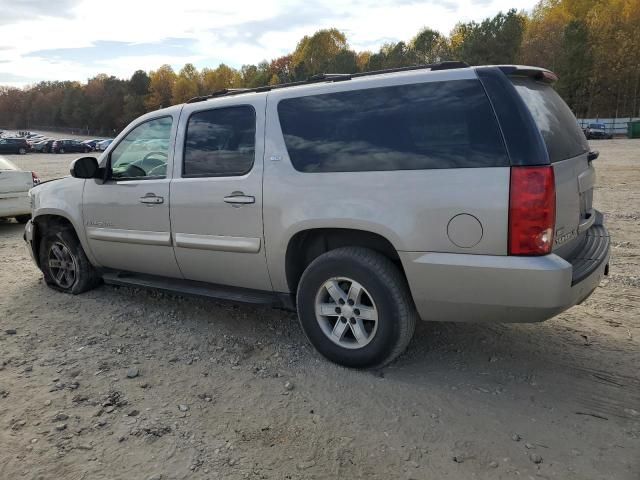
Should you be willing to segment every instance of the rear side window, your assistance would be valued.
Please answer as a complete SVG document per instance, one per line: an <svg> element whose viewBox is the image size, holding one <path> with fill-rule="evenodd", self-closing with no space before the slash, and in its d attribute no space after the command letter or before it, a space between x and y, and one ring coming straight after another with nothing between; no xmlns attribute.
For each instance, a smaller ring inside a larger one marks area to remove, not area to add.
<svg viewBox="0 0 640 480"><path fill-rule="evenodd" d="M282 100L277 107L287 149L294 167L300 171L309 172L408 170L506 166L510 163L492 110L481 84L475 80L424 83L317 95Z"/></svg>
<svg viewBox="0 0 640 480"><path fill-rule="evenodd" d="M255 154L255 140L256 120L255 109L251 106L237 106L196 112L190 116L187 127L184 155L183 177L238 176L248 173L253 166Z"/></svg>
<svg viewBox="0 0 640 480"><path fill-rule="evenodd" d="M513 78L513 84L530 111L544 139L551 162L556 162L575 157L588 151L589 147L584 134L579 126L575 117L564 101L550 85L525 78Z"/></svg>

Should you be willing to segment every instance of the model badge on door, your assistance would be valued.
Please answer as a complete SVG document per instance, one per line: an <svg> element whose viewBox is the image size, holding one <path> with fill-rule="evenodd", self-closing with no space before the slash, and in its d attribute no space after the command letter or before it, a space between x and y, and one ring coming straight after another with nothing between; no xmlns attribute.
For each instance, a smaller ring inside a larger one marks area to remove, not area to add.
<svg viewBox="0 0 640 480"><path fill-rule="evenodd" d="M113 227L113 223L104 221L98 221L90 220L85 223L86 226L93 227L105 228L109 227Z"/></svg>

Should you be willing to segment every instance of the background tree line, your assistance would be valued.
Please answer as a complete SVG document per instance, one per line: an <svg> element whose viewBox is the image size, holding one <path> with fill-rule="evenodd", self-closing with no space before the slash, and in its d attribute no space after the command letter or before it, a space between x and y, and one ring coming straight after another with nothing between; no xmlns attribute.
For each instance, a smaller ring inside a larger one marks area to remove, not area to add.
<svg viewBox="0 0 640 480"><path fill-rule="evenodd" d="M554 85L578 117L640 116L640 0L542 0L529 15L513 9L480 22L458 23L448 36L428 28L423 29L408 42L386 43L376 52L357 52L350 48L345 34L335 29L321 30L300 40L292 54L235 69L223 64L214 69L204 67L200 72L190 63L177 72L166 64L148 73L139 69L127 81L103 73L91 78L86 84L70 81L42 82L24 89L0 87L0 125L13 128L40 126L87 128L95 132L111 133L145 112L183 102L193 97L225 88L253 87L302 80L319 73L353 73L449 60L462 60L472 65L519 63L546 67L557 73L561 79Z"/></svg>

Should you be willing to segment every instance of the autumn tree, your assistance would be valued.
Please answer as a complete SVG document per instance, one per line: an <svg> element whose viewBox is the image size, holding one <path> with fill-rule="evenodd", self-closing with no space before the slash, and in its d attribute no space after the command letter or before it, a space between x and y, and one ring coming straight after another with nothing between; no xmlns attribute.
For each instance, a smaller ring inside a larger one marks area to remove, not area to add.
<svg viewBox="0 0 640 480"><path fill-rule="evenodd" d="M172 99L174 104L179 103L183 103L190 99L199 95L202 90L202 77L193 64L187 63L180 71L173 87Z"/></svg>
<svg viewBox="0 0 640 480"><path fill-rule="evenodd" d="M145 103L148 110L154 110L172 105L172 98L174 85L176 81L176 75L173 69L168 65L163 65L157 70L150 73L149 95L148 96Z"/></svg>

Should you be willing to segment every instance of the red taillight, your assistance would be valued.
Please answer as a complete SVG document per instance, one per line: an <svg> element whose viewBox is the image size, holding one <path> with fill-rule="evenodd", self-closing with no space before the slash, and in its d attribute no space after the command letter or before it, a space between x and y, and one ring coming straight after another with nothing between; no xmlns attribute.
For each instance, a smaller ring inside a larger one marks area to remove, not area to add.
<svg viewBox="0 0 640 480"><path fill-rule="evenodd" d="M553 241L555 222L555 183L553 170L552 166L538 166L534 167L512 167L510 183L509 224L509 237L508 246L510 255L544 255L551 252Z"/></svg>
<svg viewBox="0 0 640 480"><path fill-rule="evenodd" d="M31 172L32 174L33 186L38 185L41 181L35 172Z"/></svg>

